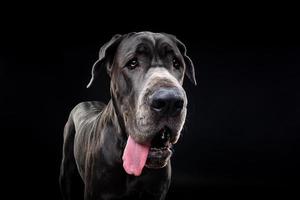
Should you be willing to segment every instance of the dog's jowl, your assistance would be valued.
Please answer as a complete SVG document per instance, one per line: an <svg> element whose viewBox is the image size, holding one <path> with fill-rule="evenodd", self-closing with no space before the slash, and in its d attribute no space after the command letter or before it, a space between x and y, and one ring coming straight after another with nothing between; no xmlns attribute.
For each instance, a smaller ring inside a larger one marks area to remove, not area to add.
<svg viewBox="0 0 300 200"><path fill-rule="evenodd" d="M106 70L110 78L111 99L106 105L99 102L84 102L77 105L71 112L64 130L64 137L63 154L60 177L60 183L63 199L78 199L82 198L86 200L111 199L164 199L170 184L171 173L170 158L172 154L171 148L178 140L185 121L187 110L187 99L186 94L182 86L185 75L196 85L194 69L192 62L186 54L186 47L175 36L163 33L141 32L115 36L101 48L98 59L92 69L92 77L87 87L92 86L99 73ZM82 182L84 197L79 195L78 180Z"/></svg>

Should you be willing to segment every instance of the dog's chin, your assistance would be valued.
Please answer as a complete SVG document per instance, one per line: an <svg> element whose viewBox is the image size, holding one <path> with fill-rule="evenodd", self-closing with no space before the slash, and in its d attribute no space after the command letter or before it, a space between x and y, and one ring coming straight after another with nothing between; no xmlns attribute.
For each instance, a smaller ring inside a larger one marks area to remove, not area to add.
<svg viewBox="0 0 300 200"><path fill-rule="evenodd" d="M145 165L147 168L156 169L162 168L166 166L172 154L172 153L171 149L167 147L163 148L155 148L151 147L149 152L147 160Z"/></svg>

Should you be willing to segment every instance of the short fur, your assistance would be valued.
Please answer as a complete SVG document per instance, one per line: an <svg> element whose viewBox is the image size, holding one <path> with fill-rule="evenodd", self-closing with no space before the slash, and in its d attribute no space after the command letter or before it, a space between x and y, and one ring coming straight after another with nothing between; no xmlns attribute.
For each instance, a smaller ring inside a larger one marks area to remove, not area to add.
<svg viewBox="0 0 300 200"><path fill-rule="evenodd" d="M150 143L158 130L167 125L169 126L173 133L170 140L174 145L177 141L185 121L187 101L185 92L182 87L184 74L196 85L194 68L192 61L186 54L186 49L182 42L171 35L162 33L141 32L115 36L101 48L98 59L92 68L92 77L88 87L90 87L102 68L106 68L107 72L111 78L111 99L107 105L99 102L84 102L77 105L71 112L64 130L64 136L63 155L60 176L60 186L64 200L81 199L80 186L84 185L84 200L139 199L164 199L169 188L171 175L171 166L170 159L162 160L157 168L151 166L151 160L144 168L142 174L137 177L127 174L122 167L122 155L129 134L136 141L141 144ZM162 118L156 115L149 107L149 97L161 88L168 88L173 90L184 99L183 109L178 116ZM137 57L139 62L138 68L132 69L125 67L132 57ZM174 68L172 62L175 56L178 60L180 67Z"/></svg>

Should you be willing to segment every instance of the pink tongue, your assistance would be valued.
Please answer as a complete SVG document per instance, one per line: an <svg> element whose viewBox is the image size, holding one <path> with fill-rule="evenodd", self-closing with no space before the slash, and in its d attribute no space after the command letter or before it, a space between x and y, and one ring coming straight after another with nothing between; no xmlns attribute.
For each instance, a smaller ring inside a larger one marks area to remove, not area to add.
<svg viewBox="0 0 300 200"><path fill-rule="evenodd" d="M125 170L128 174L132 174L136 176L139 176L141 173L144 166L146 162L150 146L146 145L143 145L136 142L129 136L127 142L123 155L122 160L123 158L123 166Z"/></svg>

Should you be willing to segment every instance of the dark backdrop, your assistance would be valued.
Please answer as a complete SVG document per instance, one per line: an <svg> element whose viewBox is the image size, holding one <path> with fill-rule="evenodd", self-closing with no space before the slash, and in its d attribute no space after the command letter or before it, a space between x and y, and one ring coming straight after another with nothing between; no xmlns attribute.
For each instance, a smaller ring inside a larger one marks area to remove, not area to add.
<svg viewBox="0 0 300 200"><path fill-rule="evenodd" d="M265 196L281 194L288 195L297 193L299 174L299 100L299 82L300 46L293 16L283 20L274 16L263 18L253 19L251 14L247 19L239 20L240 15L228 19L222 15L216 19L206 16L176 17L164 16L162 11L152 12L154 17L142 17L143 12L124 14L113 18L109 15L84 16L82 12L63 15L58 15L55 11L44 14L44 10L39 10L33 14L23 13L16 18L10 18L2 27L0 55L1 107L0 117L1 125L1 148L2 182L5 183L4 189L13 199L20 195L27 199L59 199L58 179L61 156L63 127L70 111L80 101L95 100L107 101L109 97L109 80L105 73L100 77L95 87L88 89L84 88L89 81L92 64L97 58L99 48L115 34L146 30L157 32L167 32L175 35L186 44L189 56L194 61L198 86L194 86L186 80L184 84L189 100L187 121L182 137L175 148L175 153L172 158L173 172L173 180L167 199L172 199L183 196L188 199L207 196L237 196L243 199L249 195L264 194Z"/></svg>

